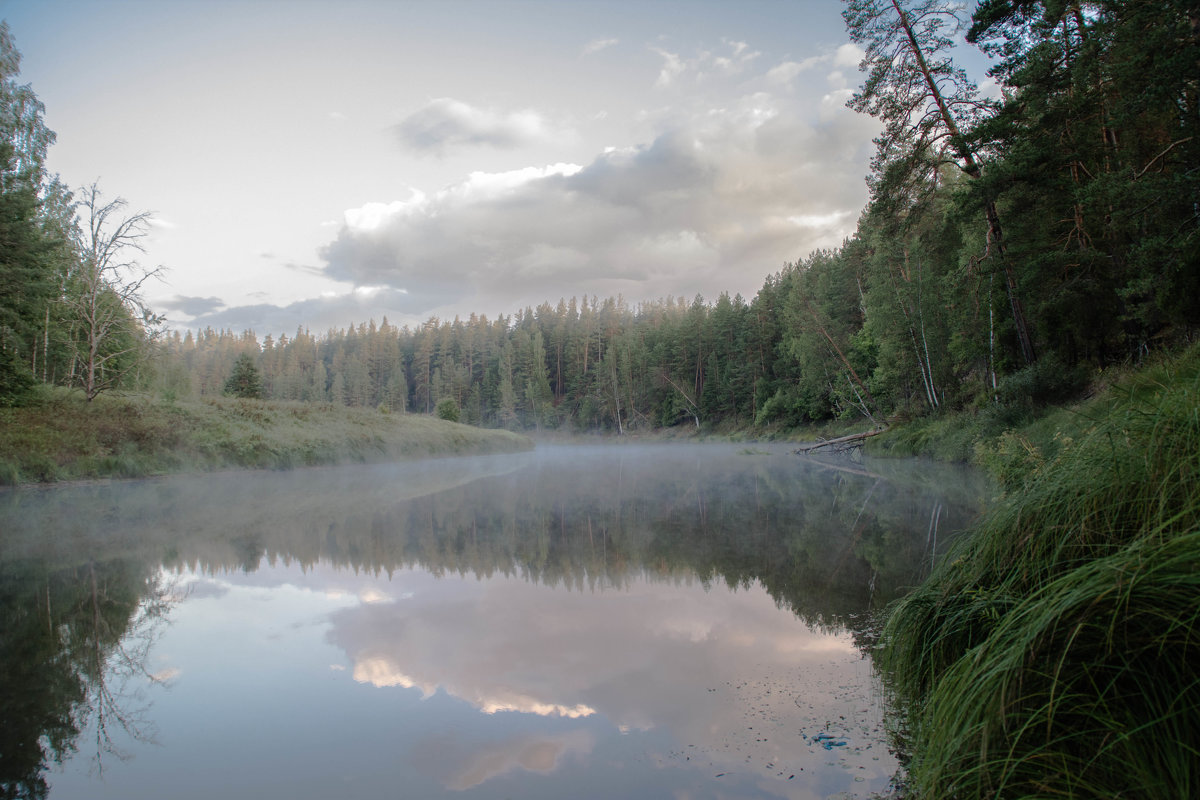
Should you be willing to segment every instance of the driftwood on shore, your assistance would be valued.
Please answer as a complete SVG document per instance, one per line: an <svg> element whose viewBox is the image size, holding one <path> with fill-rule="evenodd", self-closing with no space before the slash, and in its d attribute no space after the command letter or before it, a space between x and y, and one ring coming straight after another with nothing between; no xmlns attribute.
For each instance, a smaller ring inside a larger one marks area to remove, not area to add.
<svg viewBox="0 0 1200 800"><path fill-rule="evenodd" d="M811 444L800 446L794 452L798 454L807 454L827 448L834 452L839 453L859 447L864 440L884 432L886 428L881 427L868 431L825 440L823 439Z"/></svg>

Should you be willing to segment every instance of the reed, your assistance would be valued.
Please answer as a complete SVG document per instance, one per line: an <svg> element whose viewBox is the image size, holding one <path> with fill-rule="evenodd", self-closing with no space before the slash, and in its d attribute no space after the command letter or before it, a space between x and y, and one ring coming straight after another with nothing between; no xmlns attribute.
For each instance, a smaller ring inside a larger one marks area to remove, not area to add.
<svg viewBox="0 0 1200 800"><path fill-rule="evenodd" d="M1007 493L939 565L925 584L890 610L877 658L905 713L900 726L910 758L908 781L916 797L1115 797L1179 798L1200 796L1200 629L1196 625L1200 604L1200 350L1128 378L1074 413L1074 429L1055 438L1052 452L1027 440L1024 477L1009 479Z"/></svg>

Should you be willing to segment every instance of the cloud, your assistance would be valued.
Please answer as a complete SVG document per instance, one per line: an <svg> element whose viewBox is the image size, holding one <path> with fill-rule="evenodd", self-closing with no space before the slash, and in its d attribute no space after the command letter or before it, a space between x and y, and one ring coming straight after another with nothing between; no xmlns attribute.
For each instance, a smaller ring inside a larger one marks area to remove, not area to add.
<svg viewBox="0 0 1200 800"><path fill-rule="evenodd" d="M528 736L509 741L501 741L481 747L478 752L469 755L459 770L446 781L446 787L454 791L464 791L478 786L494 778L517 771L528 771L545 775L555 771L565 756L581 756L589 754L594 747L594 736L582 731L571 731L552 736Z"/></svg>
<svg viewBox="0 0 1200 800"><path fill-rule="evenodd" d="M683 72L685 68L684 62L678 54L669 52L658 48L650 48L663 59L663 65L655 85L661 88L671 86Z"/></svg>
<svg viewBox="0 0 1200 800"><path fill-rule="evenodd" d="M800 624L759 586L719 591L698 580L656 580L644 575L623 580L619 589L574 591L529 583L520 578L497 576L482 582L469 578L434 578L413 574L396 579L414 594L403 602L364 604L337 610L329 615L328 641L345 653L356 681L377 687L382 699L400 691L457 698L483 714L512 714L526 718L506 723L505 731L541 730L574 735L600 731L659 731L661 739L694 743L693 754L719 761L742 758L731 751L741 733L756 739L771 729L795 732L826 718L845 699L841 692L805 692L826 679L844 689L853 678L845 672L861 658L850 636L829 634ZM550 772L572 748L518 745L519 737L505 736L506 745L485 743L473 754L474 744L431 735L419 764L452 788L465 789L516 769ZM746 703L730 681L745 674L749 660L759 676L779 675L790 690L753 701L765 717L768 703L773 721L746 730ZM773 735L757 751L772 758L797 758L793 743ZM535 717L554 722L536 729L530 723ZM588 752L591 738L579 740L578 752ZM729 687L719 692L696 691L701 687ZM806 702L792 702L800 691Z"/></svg>
<svg viewBox="0 0 1200 800"><path fill-rule="evenodd" d="M865 53L859 46L853 43L844 43L832 51L798 61L785 61L768 70L765 77L768 84L777 85L787 85L802 73L823 65L828 65L834 68L829 76L837 76L836 80L844 82L840 69L849 67L856 70Z"/></svg>
<svg viewBox="0 0 1200 800"><path fill-rule="evenodd" d="M739 97L730 106L675 119L647 144L605 150L586 165L556 164L498 173L477 172L432 194L413 190L407 199L349 209L337 237L319 252L329 277L356 285L382 286L405 291L404 306L417 313L452 301L485 313L511 312L522 305L584 294L623 295L630 300L701 293L713 300L721 290L754 295L765 275L819 247L836 247L850 232L867 194L862 183L875 123L841 107L822 109L819 120L808 120L780 105L767 93ZM806 222L823 217L834 222L821 229Z"/></svg>
<svg viewBox="0 0 1200 800"><path fill-rule="evenodd" d="M585 45L582 51L582 55L591 55L618 44L619 40L615 38L609 38L607 39L595 39Z"/></svg>
<svg viewBox="0 0 1200 800"><path fill-rule="evenodd" d="M569 131L558 129L539 113L532 110L507 112L478 108L452 98L437 98L407 117L392 128L398 140L406 147L421 153L443 155L452 150L465 147L488 147L500 149L516 149L524 146L551 141L569 135Z"/></svg>
<svg viewBox="0 0 1200 800"><path fill-rule="evenodd" d="M750 63L762 55L761 51L750 50L748 44L741 41L723 40L723 45L727 52L721 54L703 50L689 58L658 47L649 48L663 59L663 64L655 83L656 88L664 89L672 87L682 82L686 76L698 81L703 81L715 73L726 76L734 76L743 72Z"/></svg>
<svg viewBox="0 0 1200 800"><path fill-rule="evenodd" d="M173 298L159 303L165 311L177 311L192 317L209 314L225 306L224 301L217 297L201 297L177 295Z"/></svg>
<svg viewBox="0 0 1200 800"><path fill-rule="evenodd" d="M784 62L770 69L766 75L766 80L772 84L785 84L789 83L802 72L812 69L823 61L823 57L815 56L798 62L790 61Z"/></svg>
<svg viewBox="0 0 1200 800"><path fill-rule="evenodd" d="M838 47L834 54L833 63L834 67L853 67L857 69L862 60L865 56L865 51L855 43L844 43Z"/></svg>
<svg viewBox="0 0 1200 800"><path fill-rule="evenodd" d="M289 335L301 326L316 331L345 327L385 316L417 315L425 311L430 303L436 305L454 298L454 293L442 287L428 287L428 295L416 300L403 290L385 287L363 286L347 292L306 299L282 306L264 303L237 306L198 313L185 327L194 328L252 330L260 334L285 333Z"/></svg>

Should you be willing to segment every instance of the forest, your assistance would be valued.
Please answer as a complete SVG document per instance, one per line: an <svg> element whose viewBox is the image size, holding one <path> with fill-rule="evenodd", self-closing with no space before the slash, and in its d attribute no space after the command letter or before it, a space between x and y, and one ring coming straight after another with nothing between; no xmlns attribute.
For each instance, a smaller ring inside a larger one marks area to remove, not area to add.
<svg viewBox="0 0 1200 800"><path fill-rule="evenodd" d="M620 297L555 299L499 317L431 318L417 328L367 320L334 330L274 336L228 330L174 331L142 301L142 287L153 274L135 262L149 222L93 185L73 192L43 167L53 137L32 87L18 84L19 56L6 25L0 37L0 406L29 402L37 383L79 386L89 398L114 387L149 391L168 399L195 399L231 392L270 399L312 401L425 414L449 405L462 423L509 429L625 432L670 427L783 429L842 418L874 425L956 410L985 412L1053 403L1076 394L1099 371L1192 341L1200 314L1200 14L1182 0L983 0L969 17L944 0L850 0L843 11L849 35L864 51L864 81L849 105L882 123L868 177L870 200L853 235L835 250L813 252L771 273L755 297L670 297L632 304ZM967 46L991 56L990 78L1000 89L986 97L953 58ZM239 356L252 381L231 382Z"/></svg>

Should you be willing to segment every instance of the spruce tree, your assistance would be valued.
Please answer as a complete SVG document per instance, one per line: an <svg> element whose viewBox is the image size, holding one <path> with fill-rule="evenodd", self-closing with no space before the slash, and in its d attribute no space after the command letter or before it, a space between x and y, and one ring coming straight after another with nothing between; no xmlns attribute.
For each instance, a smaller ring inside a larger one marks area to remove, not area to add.
<svg viewBox="0 0 1200 800"><path fill-rule="evenodd" d="M261 376L251 357L243 352L236 360L230 378L226 381L224 389L225 393L242 399L261 399L263 395Z"/></svg>

